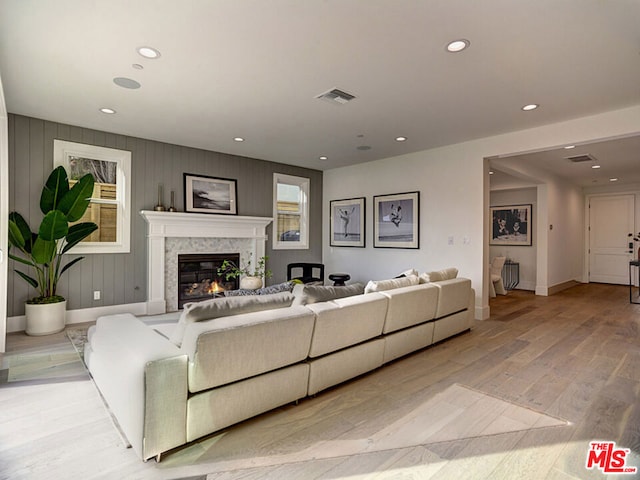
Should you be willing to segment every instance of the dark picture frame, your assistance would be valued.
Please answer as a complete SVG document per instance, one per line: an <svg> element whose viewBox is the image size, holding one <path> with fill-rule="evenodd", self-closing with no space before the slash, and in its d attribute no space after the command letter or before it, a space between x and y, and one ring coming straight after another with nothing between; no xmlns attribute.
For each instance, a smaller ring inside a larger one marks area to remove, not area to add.
<svg viewBox="0 0 640 480"><path fill-rule="evenodd" d="M196 213L237 215L237 181L233 179L215 177L186 173L184 173L184 197L185 212Z"/></svg>
<svg viewBox="0 0 640 480"><path fill-rule="evenodd" d="M374 196L374 248L392 248L419 249L419 227L420 191Z"/></svg>
<svg viewBox="0 0 640 480"><path fill-rule="evenodd" d="M366 218L366 201L365 197L358 197L358 198L335 200L330 201L330 246L345 247L353 247L364 248L366 243L365 234Z"/></svg>
<svg viewBox="0 0 640 480"><path fill-rule="evenodd" d="M496 206L490 207L491 235L490 245L521 246L532 246L532 204L522 204L520 205L514 205Z"/></svg>

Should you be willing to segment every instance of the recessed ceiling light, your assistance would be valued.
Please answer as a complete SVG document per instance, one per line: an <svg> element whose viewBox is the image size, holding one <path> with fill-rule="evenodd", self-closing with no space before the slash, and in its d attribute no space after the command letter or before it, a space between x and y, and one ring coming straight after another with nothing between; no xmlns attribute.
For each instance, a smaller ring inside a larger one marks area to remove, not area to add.
<svg viewBox="0 0 640 480"><path fill-rule="evenodd" d="M236 137L235 136L234 141L239 142L243 142L244 140L244 138L240 137Z"/></svg>
<svg viewBox="0 0 640 480"><path fill-rule="evenodd" d="M464 50L470 46L470 41L469 41L465 39L459 39L449 43L446 47L446 50L451 53L456 53L460 52Z"/></svg>
<svg viewBox="0 0 640 480"><path fill-rule="evenodd" d="M100 108L100 110L102 113L109 114L115 114L116 112L115 110L110 108L104 107L102 108Z"/></svg>
<svg viewBox="0 0 640 480"><path fill-rule="evenodd" d="M143 65L137 63L133 63L135 64L132 64L132 68L139 70L140 70L144 69Z"/></svg>
<svg viewBox="0 0 640 480"><path fill-rule="evenodd" d="M132 89L137 89L141 87L140 83L132 79L124 77L117 77L113 79L113 82L117 85L123 88Z"/></svg>
<svg viewBox="0 0 640 480"><path fill-rule="evenodd" d="M524 111L531 111L536 109L540 106L537 104L530 104L523 106L521 109Z"/></svg>
<svg viewBox="0 0 640 480"><path fill-rule="evenodd" d="M572 149L576 147L575 145L567 145L569 146L565 146L564 149Z"/></svg>
<svg viewBox="0 0 640 480"><path fill-rule="evenodd" d="M590 168L595 169L599 169L602 167L599 165L594 165Z"/></svg>
<svg viewBox="0 0 640 480"><path fill-rule="evenodd" d="M319 159L324 161L325 160L329 159L328 158L327 156L320 156Z"/></svg>
<svg viewBox="0 0 640 480"><path fill-rule="evenodd" d="M609 180L610 182L614 182L618 181L618 178L610 178Z"/></svg>
<svg viewBox="0 0 640 480"><path fill-rule="evenodd" d="M156 59L160 57L161 56L160 52L156 49L151 47L144 46L138 48L137 51L140 55L146 58L151 59Z"/></svg>
<svg viewBox="0 0 640 480"><path fill-rule="evenodd" d="M403 142L407 140L407 137L401 136L399 136L394 139L398 142Z"/></svg>

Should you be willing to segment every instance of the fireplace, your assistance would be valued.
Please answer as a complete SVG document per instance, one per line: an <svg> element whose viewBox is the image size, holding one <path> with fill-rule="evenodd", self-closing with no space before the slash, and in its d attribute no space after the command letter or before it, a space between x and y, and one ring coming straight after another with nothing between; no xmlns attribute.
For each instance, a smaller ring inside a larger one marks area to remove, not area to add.
<svg viewBox="0 0 640 480"><path fill-rule="evenodd" d="M240 261L240 253L229 254L223 253L203 254L178 254L178 308L182 309L185 303L210 299L222 295L225 290L234 290L238 288L238 278L227 280L216 273L225 259L231 261L238 265Z"/></svg>
<svg viewBox="0 0 640 480"><path fill-rule="evenodd" d="M178 256L185 254L203 254L231 252L239 252L242 265L252 258L260 258L266 254L266 228L272 222L272 218L228 215L219 215L171 212L141 211L140 213L147 223L148 259L146 315L154 315L178 310Z"/></svg>

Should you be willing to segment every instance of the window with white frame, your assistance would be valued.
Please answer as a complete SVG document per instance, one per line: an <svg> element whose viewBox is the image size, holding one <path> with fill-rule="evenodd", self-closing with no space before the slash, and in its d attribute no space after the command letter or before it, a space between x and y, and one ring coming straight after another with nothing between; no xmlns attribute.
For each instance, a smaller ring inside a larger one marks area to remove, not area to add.
<svg viewBox="0 0 640 480"><path fill-rule="evenodd" d="M61 164L66 169L69 179L70 185L87 173L93 174L95 180L94 189L87 212L78 222L95 222L99 228L90 236L71 249L70 253L78 254L97 253L128 253L130 249L131 172L131 152L103 147L58 140L54 140L54 168Z"/></svg>
<svg viewBox="0 0 640 480"><path fill-rule="evenodd" d="M308 233L309 197L310 180L307 178L288 175L278 173L274 173L273 208L274 223L273 228L273 249L309 249Z"/></svg>

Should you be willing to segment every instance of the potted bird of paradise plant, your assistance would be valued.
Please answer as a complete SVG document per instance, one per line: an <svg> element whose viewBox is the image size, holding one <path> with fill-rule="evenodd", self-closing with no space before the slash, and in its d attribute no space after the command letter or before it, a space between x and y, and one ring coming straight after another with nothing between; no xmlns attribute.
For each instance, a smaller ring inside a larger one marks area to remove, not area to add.
<svg viewBox="0 0 640 480"><path fill-rule="evenodd" d="M71 186L65 169L60 165L51 172L43 188L40 200L40 208L44 216L34 233L22 215L16 212L10 213L8 234L9 246L9 257L15 261L31 268L34 272L30 274L16 269L16 273L30 285L38 291L38 296L27 300L25 305L26 331L27 335L45 335L58 332L65 328L66 299L57 294L58 281L64 272L84 258L79 256L63 265L64 255L99 228L94 222L78 222L87 211L94 186L94 176L87 173ZM17 249L22 255L11 254L11 248Z"/></svg>

